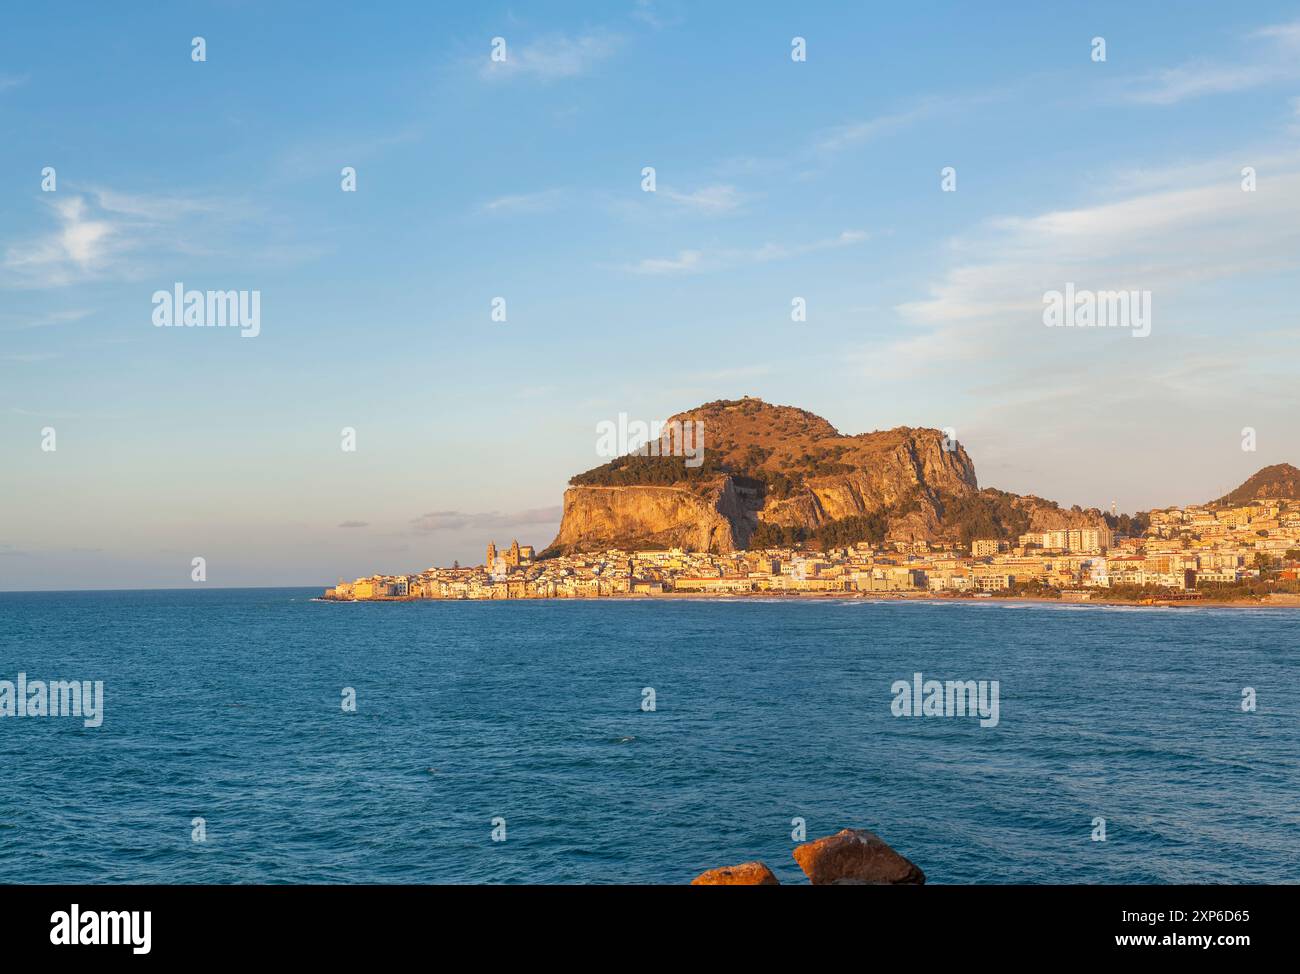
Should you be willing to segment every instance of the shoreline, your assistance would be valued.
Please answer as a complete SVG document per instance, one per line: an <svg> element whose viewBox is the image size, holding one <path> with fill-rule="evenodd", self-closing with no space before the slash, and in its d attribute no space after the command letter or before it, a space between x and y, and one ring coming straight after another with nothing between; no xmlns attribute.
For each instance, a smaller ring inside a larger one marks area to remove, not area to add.
<svg viewBox="0 0 1300 974"><path fill-rule="evenodd" d="M880 603L899 602L917 602L935 604L971 603L1091 606L1161 609L1213 608L1300 609L1300 595L1286 595L1268 600L1248 599L1155 599L1150 602L1114 598L1064 599L1037 595L991 596L940 596L930 593L878 593L853 591L837 592L790 592L769 591L745 593L669 592L654 595L625 593L607 596L537 597L506 599L435 599L416 597L391 597L360 599L336 599L317 597L310 601L332 603L352 603L565 602L643 602L663 600L744 601L856 601Z"/></svg>

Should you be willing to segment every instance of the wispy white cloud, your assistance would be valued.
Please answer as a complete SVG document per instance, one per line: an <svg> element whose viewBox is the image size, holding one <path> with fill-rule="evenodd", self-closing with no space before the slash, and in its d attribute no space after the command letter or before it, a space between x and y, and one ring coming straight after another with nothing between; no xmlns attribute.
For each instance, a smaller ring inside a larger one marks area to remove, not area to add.
<svg viewBox="0 0 1300 974"><path fill-rule="evenodd" d="M1245 424L1260 428L1273 450L1285 449L1300 401L1290 363L1300 351L1288 281L1300 273L1300 158L1262 168L1257 191L1242 192L1239 161L1266 159L1266 155L1237 152L1237 164L1181 163L1168 171L1145 171L1139 189L1126 180L1083 205L996 218L949 242L947 265L935 275L924 297L895 306L900 326L845 352L886 398L925 410L942 403L933 425L951 424L978 460L981 482L1089 505L1117 497L1128 510L1158 503L1193 502L1219 495L1216 471L1242 464L1238 433ZM1057 329L1043 325L1043 295L1071 282L1079 289L1151 291L1151 334L1137 341L1124 329Z"/></svg>
<svg viewBox="0 0 1300 974"><path fill-rule="evenodd" d="M5 361L26 364L31 364L54 359L60 357L58 353L17 353L13 354L6 354L0 355L0 361Z"/></svg>
<svg viewBox="0 0 1300 974"><path fill-rule="evenodd" d="M505 195L489 200L481 206L483 212L495 214L546 212L555 209L563 198L563 192L557 188L530 193Z"/></svg>
<svg viewBox="0 0 1300 974"><path fill-rule="evenodd" d="M1008 89L997 88L958 94L926 95L913 99L894 110L848 121L821 131L813 137L810 148L804 152L804 160L826 162L835 156L862 145L900 133L918 124L962 113L1007 97Z"/></svg>
<svg viewBox="0 0 1300 974"><path fill-rule="evenodd" d="M689 210L708 215L715 215L735 211L745 203L746 197L734 185L725 184L702 187L688 193L669 188L661 190L662 195L677 205Z"/></svg>
<svg viewBox="0 0 1300 974"><path fill-rule="evenodd" d="M644 258L628 268L635 273L655 275L689 272L702 269L703 252L696 250L683 250L673 257Z"/></svg>
<svg viewBox="0 0 1300 974"><path fill-rule="evenodd" d="M1242 169L1247 165L1266 178L1268 174L1300 169L1300 150L1279 150L1268 147L1244 148L1239 148L1214 156L1154 167L1139 167L1125 166L1105 176L1101 191L1117 197L1135 196L1161 191L1208 185L1235 178L1240 179Z"/></svg>
<svg viewBox="0 0 1300 974"><path fill-rule="evenodd" d="M246 215L236 204L174 194L140 195L93 187L79 193L62 190L56 194L42 194L40 201L56 225L51 231L6 245L0 263L0 286L15 288L52 288L131 273L130 261L148 251L177 250L193 253L201 246L210 246L212 232L177 235L176 224L201 216L208 230ZM189 238L206 241L201 245L187 243Z"/></svg>
<svg viewBox="0 0 1300 974"><path fill-rule="evenodd" d="M1144 177L1154 188L1085 206L991 220L971 234L948 243L955 260L930 286L927 297L897 305L895 309L909 328L899 336L864 350L864 368L873 375L947 375L952 370L984 369L999 360L1014 361L1024 376L1070 374L1080 352L1075 333L1045 328L1042 321L1043 295L1070 282L1084 289L1152 291L1153 336L1142 343L1115 332L1082 332L1094 342L1123 341L1125 362L1168 363L1196 349L1196 339L1182 323L1210 312L1194 297L1221 282L1300 271L1300 158L1292 158L1290 170L1270 171L1256 192L1242 192L1238 169L1225 168L1214 181L1168 187L1171 180L1155 172ZM1264 304L1256 314L1277 316L1282 309ZM1175 173L1197 172L1200 167L1183 165ZM1219 314L1234 315L1234 305L1220 307Z"/></svg>
<svg viewBox="0 0 1300 974"><path fill-rule="evenodd" d="M330 170L330 178L340 179L343 166L356 167L358 184L364 186L369 176L365 164L384 157L392 150L419 143L427 134L427 122L420 120L403 124L390 130L379 131L332 127L321 134L304 138L288 145L271 159L268 166L273 181L304 182L314 183L322 178L323 170Z"/></svg>
<svg viewBox="0 0 1300 974"><path fill-rule="evenodd" d="M13 89L24 86L29 80L28 76L20 76L0 74L0 93Z"/></svg>
<svg viewBox="0 0 1300 974"><path fill-rule="evenodd" d="M669 14L662 11L659 4L651 0L636 0L630 16L634 19L656 30L660 30L680 25L684 19L678 12Z"/></svg>
<svg viewBox="0 0 1300 974"><path fill-rule="evenodd" d="M597 30L575 36L556 33L540 37L527 44L513 44L511 37L506 36L505 60L493 61L485 53L479 76L491 80L505 80L520 78L549 81L579 76L587 73L595 66L613 56L624 42L621 35L605 30Z"/></svg>
<svg viewBox="0 0 1300 974"><path fill-rule="evenodd" d="M1127 97L1136 102L1157 105L1170 105L1189 99L1208 95L1233 93L1300 78L1300 21L1261 28L1246 36L1251 48L1248 58L1226 62L1202 59L1149 73L1128 84Z"/></svg>
<svg viewBox="0 0 1300 974"><path fill-rule="evenodd" d="M1266 198L1242 191L1236 172L1228 171L1220 182L1186 189L1166 190L1076 209L1051 211L1032 217L1007 217L990 221L990 232L973 241L955 243L957 251L978 252L982 259L951 268L928 299L902 305L900 310L915 320L932 322L968 319L1024 308L1041 308L1041 294L1065 279L1102 281L1098 286L1151 288L1177 282L1198 282L1281 264L1300 265L1300 172L1269 174Z"/></svg>
<svg viewBox="0 0 1300 974"><path fill-rule="evenodd" d="M216 212L220 207L215 201L171 194L145 195L124 193L104 188L90 190L101 209L108 213L156 225L176 221L195 214Z"/></svg>
<svg viewBox="0 0 1300 974"><path fill-rule="evenodd" d="M5 330L17 331L42 328L79 321L93 313L88 310L78 309L74 310L53 311L34 314L24 314L8 312L0 313L0 322L16 322Z"/></svg>
<svg viewBox="0 0 1300 974"><path fill-rule="evenodd" d="M54 231L36 240L6 248L3 266L5 270L20 280L40 286L56 286L94 275L106 265L114 248L120 246L120 229L110 218L92 212L92 207L85 196L69 195L46 201L58 225Z"/></svg>
<svg viewBox="0 0 1300 974"><path fill-rule="evenodd" d="M512 513L493 512L470 513L458 511L433 511L412 519L411 526L414 531L422 534L443 531L452 531L470 528L477 529L503 528L536 525L547 525L560 522L563 507L558 506L530 509Z"/></svg>
<svg viewBox="0 0 1300 974"><path fill-rule="evenodd" d="M698 250L681 250L675 256L646 258L625 267L629 272L646 275L678 274L720 270L731 267L789 259L817 252L856 245L868 239L869 234L861 230L846 230L834 237L798 244L768 243L756 248L724 248L709 252Z"/></svg>
<svg viewBox="0 0 1300 974"><path fill-rule="evenodd" d="M816 137L813 143L814 150L821 154L833 154L874 140L880 137L893 134L935 113L945 103L938 99L928 97L907 110L883 114L838 125L826 130Z"/></svg>

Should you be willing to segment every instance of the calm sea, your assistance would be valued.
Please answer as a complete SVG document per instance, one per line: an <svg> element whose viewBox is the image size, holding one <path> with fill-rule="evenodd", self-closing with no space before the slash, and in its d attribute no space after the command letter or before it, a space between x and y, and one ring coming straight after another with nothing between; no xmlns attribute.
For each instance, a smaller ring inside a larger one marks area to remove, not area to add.
<svg viewBox="0 0 1300 974"><path fill-rule="evenodd" d="M74 718L0 718L0 882L117 882L682 883L709 867L762 858L787 882L803 878L791 856L793 819L804 819L810 839L849 826L873 829L940 883L1300 882L1300 610L1045 607L988 600L953 604L717 601L326 604L311 589L0 594L0 678L103 680L105 721L95 729ZM1000 723L983 729L975 718L892 717L890 684L918 672L928 679L999 680ZM1242 712L1245 687L1257 691L1257 712ZM355 689L356 712L342 710L343 688ZM1106 842L1091 841L1097 817L1105 818ZM505 842L493 842L493 819L505 819ZM655 711L643 711L643 688L654 688ZM201 817L206 841L192 839Z"/></svg>

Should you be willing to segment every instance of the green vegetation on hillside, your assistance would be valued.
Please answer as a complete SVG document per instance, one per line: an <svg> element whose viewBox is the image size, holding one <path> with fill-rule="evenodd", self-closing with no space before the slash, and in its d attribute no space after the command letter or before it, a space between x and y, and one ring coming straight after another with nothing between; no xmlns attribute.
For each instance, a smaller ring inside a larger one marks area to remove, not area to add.
<svg viewBox="0 0 1300 974"><path fill-rule="evenodd" d="M751 549L804 546L822 550L865 542L875 544L882 542L888 530L889 518L885 512L877 512L869 515L852 516L828 522L810 532L804 528L761 522L750 538L749 545Z"/></svg>
<svg viewBox="0 0 1300 974"><path fill-rule="evenodd" d="M676 484L695 484L726 476L753 481L765 486L767 498L779 500L789 498L805 488L806 478L851 473L857 468L849 464L839 462L840 449L830 449L797 458L795 467L788 472L763 469L762 465L771 455L771 451L752 444L738 464L715 459L721 450L707 451L702 464L693 467L686 464L686 458L679 456L624 455L571 478L569 482L572 486L664 486Z"/></svg>
<svg viewBox="0 0 1300 974"><path fill-rule="evenodd" d="M919 502L914 495L896 505L868 514L851 516L827 522L812 531L799 527L793 527L761 522L749 541L749 548L805 546L820 550L848 546L860 543L880 544L885 539L892 518L902 516L919 509Z"/></svg>
<svg viewBox="0 0 1300 974"><path fill-rule="evenodd" d="M1125 513L1115 516L1107 513L1103 515L1106 524L1113 532L1126 537L1139 537L1145 534L1150 525L1150 516L1148 512L1139 512L1132 516Z"/></svg>
<svg viewBox="0 0 1300 974"><path fill-rule="evenodd" d="M733 473L728 467L706 456L699 466L688 466L684 456L649 456L629 454L614 459L602 465L572 477L569 482L573 486L632 486L636 485L665 486L674 484L702 482Z"/></svg>
<svg viewBox="0 0 1300 974"><path fill-rule="evenodd" d="M994 489L985 489L978 493L964 496L941 493L939 497L945 526L955 528L960 542L967 545L975 538L987 539L1014 540L1030 529L1030 515L1013 503L1017 495Z"/></svg>

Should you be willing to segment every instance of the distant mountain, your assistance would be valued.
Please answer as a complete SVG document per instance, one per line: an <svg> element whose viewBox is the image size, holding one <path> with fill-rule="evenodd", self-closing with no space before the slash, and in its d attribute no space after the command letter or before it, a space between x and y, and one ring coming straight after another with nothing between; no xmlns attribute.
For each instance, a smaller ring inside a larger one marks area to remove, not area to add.
<svg viewBox="0 0 1300 974"><path fill-rule="evenodd" d="M1214 503L1223 504L1245 504L1253 500L1285 498L1300 498L1300 470L1288 463L1281 463L1262 468L1237 488Z"/></svg>
<svg viewBox="0 0 1300 974"><path fill-rule="evenodd" d="M939 430L907 427L854 435L842 435L826 420L804 410L749 398L709 403L671 417L667 425L704 423L704 462L689 466L682 457L626 455L573 477L565 494L561 528L545 555L618 547L631 550L672 546L714 552L808 541L834 545L891 540L969 540L973 537L1014 539L1024 532L1101 525L1101 511L1064 510L1050 501L978 487L973 463L962 447Z"/></svg>

